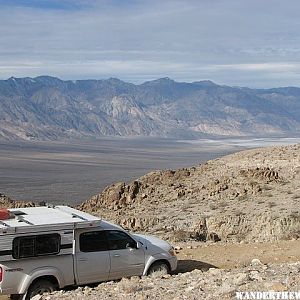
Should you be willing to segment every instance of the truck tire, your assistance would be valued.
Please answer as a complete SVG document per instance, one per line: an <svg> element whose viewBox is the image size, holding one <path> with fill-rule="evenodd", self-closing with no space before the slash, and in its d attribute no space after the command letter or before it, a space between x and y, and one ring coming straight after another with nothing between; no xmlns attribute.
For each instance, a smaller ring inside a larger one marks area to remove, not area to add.
<svg viewBox="0 0 300 300"><path fill-rule="evenodd" d="M32 283L27 292L25 298L25 300L29 300L35 296L36 295L40 295L44 293L50 293L56 290L57 290L57 286L52 282L45 279L40 279L42 280L38 280Z"/></svg>
<svg viewBox="0 0 300 300"><path fill-rule="evenodd" d="M23 295L17 294L11 294L9 298L11 300L23 300Z"/></svg>
<svg viewBox="0 0 300 300"><path fill-rule="evenodd" d="M154 262L150 267L147 273L149 275L154 275L156 274L165 275L170 273L170 269L168 264L166 262L162 261L156 261L158 262Z"/></svg>

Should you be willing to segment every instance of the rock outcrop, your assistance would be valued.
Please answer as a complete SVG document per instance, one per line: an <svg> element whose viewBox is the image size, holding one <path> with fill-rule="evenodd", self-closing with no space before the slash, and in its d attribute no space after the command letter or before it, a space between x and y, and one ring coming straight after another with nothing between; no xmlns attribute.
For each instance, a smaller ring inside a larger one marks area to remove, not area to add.
<svg viewBox="0 0 300 300"><path fill-rule="evenodd" d="M264 241L284 239L300 238L300 145L266 148L244 151L205 163L195 167L176 170L154 171L128 184L122 183L117 183L107 187L104 191L81 204L78 208L109 219L131 230L155 233L174 240L194 239L203 241L210 240L236 241L253 240Z"/></svg>
<svg viewBox="0 0 300 300"><path fill-rule="evenodd" d="M14 208L25 207L29 207L36 206L36 204L32 202L28 201L19 201L13 200L1 193L0 194L0 208Z"/></svg>

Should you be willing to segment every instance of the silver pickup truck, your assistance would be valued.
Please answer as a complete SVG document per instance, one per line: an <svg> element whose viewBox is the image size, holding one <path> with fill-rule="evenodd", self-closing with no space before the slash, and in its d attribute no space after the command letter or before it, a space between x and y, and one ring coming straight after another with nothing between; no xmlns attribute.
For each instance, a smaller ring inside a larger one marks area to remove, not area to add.
<svg viewBox="0 0 300 300"><path fill-rule="evenodd" d="M16 299L29 299L38 294L51 291L68 286L89 284L104 281L118 279L135 275L140 276L159 271L166 273L176 270L177 264L177 259L170 244L160 239L154 237L129 233L120 227L88 214L66 206L55 206L51 207L38 207L14 209L10 209L1 214L0 225L0 293L9 294Z"/></svg>

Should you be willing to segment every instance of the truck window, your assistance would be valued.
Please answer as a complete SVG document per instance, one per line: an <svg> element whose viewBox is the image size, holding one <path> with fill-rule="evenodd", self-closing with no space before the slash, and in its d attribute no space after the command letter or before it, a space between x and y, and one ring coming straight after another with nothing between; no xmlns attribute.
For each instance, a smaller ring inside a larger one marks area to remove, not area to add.
<svg viewBox="0 0 300 300"><path fill-rule="evenodd" d="M109 244L109 249L112 250L126 249L128 247L132 247L132 248L136 247L136 242L128 235L125 232L114 230L107 232L107 236Z"/></svg>
<svg viewBox="0 0 300 300"><path fill-rule="evenodd" d="M17 259L31 257L50 255L58 254L60 250L60 234L46 234L44 235L26 236L22 237L18 237L13 240L13 258Z"/></svg>
<svg viewBox="0 0 300 300"><path fill-rule="evenodd" d="M105 231L89 231L91 232L87 232L80 234L79 239L80 252L90 252L107 251L108 249L107 240Z"/></svg>

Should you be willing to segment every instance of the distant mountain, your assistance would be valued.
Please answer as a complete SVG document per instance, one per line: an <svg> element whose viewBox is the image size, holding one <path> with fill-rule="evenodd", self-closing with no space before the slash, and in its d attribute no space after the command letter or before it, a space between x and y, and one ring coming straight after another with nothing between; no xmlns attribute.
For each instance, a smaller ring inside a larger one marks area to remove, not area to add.
<svg viewBox="0 0 300 300"><path fill-rule="evenodd" d="M281 134L286 133L295 134L300 132L300 88L292 87L268 89L255 89L221 86L209 81L204 81L189 83L177 82L168 78L163 78L136 85L113 78L105 80L87 80L65 81L49 76L42 76L34 78L12 78L0 81L0 139L10 140L19 139L54 140L64 138L73 138L85 136L96 137L106 135L135 136L155 136L187 138L214 135L235 136Z"/></svg>

